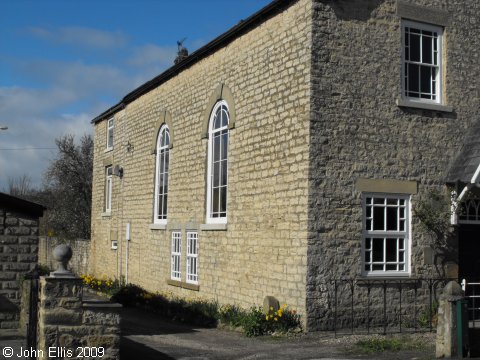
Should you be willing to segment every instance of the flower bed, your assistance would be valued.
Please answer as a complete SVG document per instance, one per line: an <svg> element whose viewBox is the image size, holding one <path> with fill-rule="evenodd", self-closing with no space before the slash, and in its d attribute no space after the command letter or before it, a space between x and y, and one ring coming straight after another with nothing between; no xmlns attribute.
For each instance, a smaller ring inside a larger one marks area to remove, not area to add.
<svg viewBox="0 0 480 360"><path fill-rule="evenodd" d="M230 304L219 306L217 302L200 298L190 299L182 298L168 292L149 292L139 286L131 284L123 285L117 280L106 278L99 279L89 275L82 275L85 286L97 291L109 295L113 301L120 303L127 307L140 307L158 314L168 319L209 327L214 327L220 323L236 328L241 328L246 336L256 336L288 333L301 331L300 316L285 304L276 311L272 306L266 314L261 307L254 307L246 309Z"/></svg>

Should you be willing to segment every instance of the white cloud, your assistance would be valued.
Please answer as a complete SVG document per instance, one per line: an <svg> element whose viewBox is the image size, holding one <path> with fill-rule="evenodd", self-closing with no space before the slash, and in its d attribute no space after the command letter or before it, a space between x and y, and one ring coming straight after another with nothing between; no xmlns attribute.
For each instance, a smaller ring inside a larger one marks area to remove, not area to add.
<svg viewBox="0 0 480 360"><path fill-rule="evenodd" d="M97 63L90 64L80 60L74 62L43 59L9 59L8 64L13 67L13 73L19 74L31 84L37 84L28 87L14 86L0 86L0 125L6 125L9 129L0 133L0 191L6 188L8 178L26 175L30 176L34 185L39 186L50 161L56 157L55 139L67 134L72 134L78 139L84 134L94 132L90 120L117 102L130 91L172 66L177 50L176 46L161 47L151 44L128 50L126 37L120 33L110 33L87 28L68 27L59 29L31 28L30 32L39 38L53 42L107 49L123 46L122 52L129 54L106 65ZM43 148L54 148L45 150L29 150L30 147ZM25 150L1 150L19 148Z"/></svg>
<svg viewBox="0 0 480 360"><path fill-rule="evenodd" d="M56 157L57 152L56 150L55 139L68 134L73 134L78 141L83 134L93 134L93 128L89 121L93 118L92 114L82 113L80 114L64 114L54 118L50 118L22 119L8 124L8 131L0 131L0 191L5 190L9 178L21 176L25 174L29 176L32 180L32 184L36 186L41 185L43 174L47 168L50 161Z"/></svg>
<svg viewBox="0 0 480 360"><path fill-rule="evenodd" d="M77 96L86 97L92 97L96 94L100 93L121 96L133 86L133 82L124 69L122 69L114 65L104 65L98 64L88 65L80 61L73 62L42 60L35 60L17 64L18 71L32 79L42 83L48 83L52 87L62 89L62 91L71 92Z"/></svg>
<svg viewBox="0 0 480 360"><path fill-rule="evenodd" d="M114 32L104 31L92 28L70 26L72 27L62 27L49 29L40 27L31 27L27 29L30 34L41 39L57 43L90 48L105 49L120 48L126 46L128 42L128 39L126 35L119 31Z"/></svg>
<svg viewBox="0 0 480 360"><path fill-rule="evenodd" d="M156 65L154 64L164 67L172 66L176 55L177 50L176 46L166 47L162 47L155 45L151 44L147 44L147 45L134 49L133 54L128 60L128 64L135 66Z"/></svg>
<svg viewBox="0 0 480 360"><path fill-rule="evenodd" d="M8 123L26 118L34 117L40 114L51 111L58 107L66 104L75 100L75 96L72 92L65 89L33 89L17 87L0 87L0 118L3 123Z"/></svg>

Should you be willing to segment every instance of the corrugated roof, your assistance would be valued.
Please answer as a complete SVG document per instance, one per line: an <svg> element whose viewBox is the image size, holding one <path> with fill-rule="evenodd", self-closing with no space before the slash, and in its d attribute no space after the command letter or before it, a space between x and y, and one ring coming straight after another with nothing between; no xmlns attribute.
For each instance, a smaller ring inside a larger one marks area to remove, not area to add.
<svg viewBox="0 0 480 360"><path fill-rule="evenodd" d="M446 183L454 183L458 181L465 183L470 182L476 170L480 164L480 121L479 119L468 132L465 138L463 145L448 172L446 179Z"/></svg>
<svg viewBox="0 0 480 360"><path fill-rule="evenodd" d="M147 93L177 75L184 70L190 67L199 61L228 44L240 36L262 23L267 19L271 17L278 12L288 7L299 0L275 0L246 19L241 21L229 30L211 41L193 53L177 64L171 67L156 77L142 85L128 94L118 103L99 115L90 122L94 124L106 118L111 116L142 95Z"/></svg>

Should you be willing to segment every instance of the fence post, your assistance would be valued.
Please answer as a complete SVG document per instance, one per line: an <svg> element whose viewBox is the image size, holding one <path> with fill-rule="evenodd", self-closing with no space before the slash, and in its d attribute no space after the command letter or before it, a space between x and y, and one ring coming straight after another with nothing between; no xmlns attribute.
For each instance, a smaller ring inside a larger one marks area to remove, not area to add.
<svg viewBox="0 0 480 360"><path fill-rule="evenodd" d="M439 301L437 330L436 347L436 358L448 357L456 357L463 358L468 347L468 326L465 330L465 323L461 320L465 319L464 313L465 309L463 302L464 298L464 293L460 285L454 281L450 281L445 287Z"/></svg>

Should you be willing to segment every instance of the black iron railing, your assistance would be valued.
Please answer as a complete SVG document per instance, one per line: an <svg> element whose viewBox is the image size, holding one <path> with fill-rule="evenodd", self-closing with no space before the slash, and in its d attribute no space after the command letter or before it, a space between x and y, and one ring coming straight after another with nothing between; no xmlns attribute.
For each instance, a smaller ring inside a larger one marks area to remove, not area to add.
<svg viewBox="0 0 480 360"><path fill-rule="evenodd" d="M449 279L424 278L412 279L379 279L351 278L349 279L334 279L324 282L321 287L319 298L327 309L323 315L324 329L344 333L380 333L433 331L436 326L436 315L438 307L438 298Z"/></svg>

